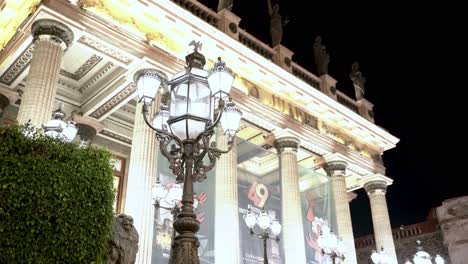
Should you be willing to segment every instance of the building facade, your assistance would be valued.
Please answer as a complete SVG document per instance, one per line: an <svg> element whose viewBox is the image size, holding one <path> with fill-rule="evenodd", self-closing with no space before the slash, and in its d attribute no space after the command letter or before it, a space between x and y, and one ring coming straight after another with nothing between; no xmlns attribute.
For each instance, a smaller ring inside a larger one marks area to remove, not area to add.
<svg viewBox="0 0 468 264"><path fill-rule="evenodd" d="M135 72L143 68L154 68L172 76L185 67L184 58L189 52L188 44L193 40L201 40L208 67L220 56L237 75L231 96L243 112L243 119L232 152L221 157L206 183L198 183L197 198L199 202L198 218L202 225L200 232L200 255L203 263L263 263L262 248L253 246L262 243L249 236L242 219L247 210L258 211L265 207L269 214L279 220L283 227L280 243L272 241L267 248L271 263L320 263L325 257L317 246L317 231L313 223L329 224L343 240L347 247L346 263L357 263L349 204L355 190L365 187L370 199L377 248L384 247L397 261L385 193L393 180L386 176L381 154L394 147L399 140L374 123L371 103L364 98L352 99L336 89L337 81L327 74L317 76L291 61L293 52L281 45L270 47L238 27L240 18L225 8L217 13L194 0L183 1L157 0L123 0L95 1L40 0L2 1L0 16L0 121L3 125L30 122L39 127L50 119L53 111L61 105L69 120L74 120L79 126L78 139L110 150L115 156L116 211L132 215L141 238L137 263L164 263L170 249L171 216L154 208L150 189L159 177L170 189L174 180L168 171L168 164L158 152L157 141L150 129L144 124L133 78ZM226 144L218 137L218 145Z"/></svg>

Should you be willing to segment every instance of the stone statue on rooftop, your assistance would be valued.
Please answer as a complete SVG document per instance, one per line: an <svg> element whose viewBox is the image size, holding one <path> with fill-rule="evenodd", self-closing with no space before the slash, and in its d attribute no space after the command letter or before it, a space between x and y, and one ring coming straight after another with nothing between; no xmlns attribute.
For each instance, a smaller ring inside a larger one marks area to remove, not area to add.
<svg viewBox="0 0 468 264"><path fill-rule="evenodd" d="M230 11L232 10L234 0L219 0L218 5L217 11L219 12L224 9L226 9Z"/></svg>
<svg viewBox="0 0 468 264"><path fill-rule="evenodd" d="M109 251L109 254L107 258L106 264L134 264L136 260L136 255L138 251L138 246L139 236L136 229L133 225L133 219L130 215L120 214L115 216L113 221L112 228Z"/></svg>
<svg viewBox="0 0 468 264"><path fill-rule="evenodd" d="M315 42L313 46L314 56L317 72L318 76L325 75L323 74L328 74L328 65L330 61L330 59L329 55L326 50L326 48L321 42L322 40L320 36L315 37Z"/></svg>
<svg viewBox="0 0 468 264"><path fill-rule="evenodd" d="M356 100L359 100L364 98L365 89L364 84L365 86L365 79L359 69L359 65L358 62L354 62L351 66L351 69L350 78L353 82L354 88L355 90Z"/></svg>
<svg viewBox="0 0 468 264"><path fill-rule="evenodd" d="M271 0L268 0L268 12L270 16L270 32L272 40L272 47L274 47L280 44L282 40L283 30L283 26L285 26L286 25L288 21L283 21L279 8L280 8L278 3L275 3L272 7Z"/></svg>

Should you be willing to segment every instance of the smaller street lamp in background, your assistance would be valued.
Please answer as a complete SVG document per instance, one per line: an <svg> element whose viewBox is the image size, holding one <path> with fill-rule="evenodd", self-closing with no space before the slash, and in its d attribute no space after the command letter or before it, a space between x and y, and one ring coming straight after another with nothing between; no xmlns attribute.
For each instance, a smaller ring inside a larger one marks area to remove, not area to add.
<svg viewBox="0 0 468 264"><path fill-rule="evenodd" d="M330 230L328 226L325 225L321 227L321 231L319 236L317 240L318 245L322 250L322 254L326 255L331 258L333 264L335 264L337 259L341 262L345 260L345 253L346 249L344 244L341 239L338 239L336 235Z"/></svg>
<svg viewBox="0 0 468 264"><path fill-rule="evenodd" d="M53 119L49 121L44 125L42 125L45 135L54 138L60 138L67 142L72 142L75 137L77 133L78 129L76 127L76 123L73 121L65 122L63 121L65 114L62 110L62 104L52 115Z"/></svg>
<svg viewBox="0 0 468 264"><path fill-rule="evenodd" d="M432 258L429 253L423 250L420 240L417 240L417 244L418 244L417 248L417 252L414 254L413 258L413 262L411 262L408 258L405 263L406 264L435 264L444 264L445 262L443 258L438 254L436 254L435 258ZM435 261L433 263L432 259L433 260Z"/></svg>
<svg viewBox="0 0 468 264"><path fill-rule="evenodd" d="M249 229L252 236L254 235L263 240L264 258L264 264L268 264L267 247L267 240L271 239L279 242L279 235L281 232L281 224L277 220L273 219L267 214L264 209L258 216L250 210L244 217L245 222ZM260 228L260 232L255 232L254 229L255 226L257 226ZM272 235L269 234L271 230Z"/></svg>
<svg viewBox="0 0 468 264"><path fill-rule="evenodd" d="M385 252L383 246L380 251L381 252L378 252L375 250L374 249L371 255L371 258L374 264L390 264L390 259L389 255Z"/></svg>

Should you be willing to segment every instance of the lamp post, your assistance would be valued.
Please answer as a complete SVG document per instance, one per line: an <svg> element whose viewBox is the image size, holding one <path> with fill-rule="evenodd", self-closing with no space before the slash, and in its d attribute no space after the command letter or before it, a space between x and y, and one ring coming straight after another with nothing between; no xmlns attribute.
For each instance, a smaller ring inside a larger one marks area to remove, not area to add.
<svg viewBox="0 0 468 264"><path fill-rule="evenodd" d="M418 244L417 248L417 252L414 254L413 258L413 262L411 262L408 258L405 263L406 264L435 264L444 264L445 262L443 258L438 254L433 258L430 255L430 254L423 250L420 240L417 240L417 244ZM435 261L433 263L432 259L433 260Z"/></svg>
<svg viewBox="0 0 468 264"><path fill-rule="evenodd" d="M175 75L169 83L170 89L170 102L168 106L163 104L151 122L148 117L149 109L155 98L160 85L166 86L167 79L164 73L150 69L144 69L136 72L134 77L139 97L139 103L143 103L142 112L146 124L155 131L160 145L161 152L169 161L172 172L176 177L177 184L183 182L182 206L173 225L178 234L173 241L172 248L173 253L168 263L173 264L195 264L199 264L198 250L199 242L196 234L199 229L199 223L194 212L194 197L193 185L195 181L202 182L206 177L206 173L215 167L216 160L222 154L230 151L234 137L238 129L242 114L229 97L229 93L234 79L234 75L220 58L209 72L204 70L205 57L198 51L202 44L193 42L194 51L186 57L187 67ZM227 150L221 150L217 148L215 143L209 143L217 124L220 123L228 140L229 146ZM208 156L209 163L205 164L205 156ZM217 105L217 111L213 110Z"/></svg>
<svg viewBox="0 0 468 264"><path fill-rule="evenodd" d="M344 261L345 257L345 246L343 242L339 239L337 237L328 227L327 225L322 226L320 234L317 240L318 245L322 250L322 254L329 256L333 264L336 264L336 259Z"/></svg>
<svg viewBox="0 0 468 264"><path fill-rule="evenodd" d="M264 264L268 264L267 247L267 239L271 239L279 242L279 235L281 231L281 225L278 221L273 219L267 214L265 210L264 210L257 216L249 210L247 214L244 218L246 225L249 227L250 233L253 236L254 235L263 240L264 258ZM262 232L255 233L254 228L257 224L261 231ZM272 231L273 236L270 235L269 231Z"/></svg>
<svg viewBox="0 0 468 264"><path fill-rule="evenodd" d="M76 135L78 130L74 121L70 121L67 123L63 121L65 114L62 110L62 105L52 115L53 119L49 121L44 125L42 125L45 135L54 138L60 138L65 141L70 142L74 139Z"/></svg>
<svg viewBox="0 0 468 264"><path fill-rule="evenodd" d="M390 260L391 262L389 255L385 252L383 247L382 246L380 252L378 252L375 250L374 249L371 255L371 260L372 260L374 264L390 264Z"/></svg>

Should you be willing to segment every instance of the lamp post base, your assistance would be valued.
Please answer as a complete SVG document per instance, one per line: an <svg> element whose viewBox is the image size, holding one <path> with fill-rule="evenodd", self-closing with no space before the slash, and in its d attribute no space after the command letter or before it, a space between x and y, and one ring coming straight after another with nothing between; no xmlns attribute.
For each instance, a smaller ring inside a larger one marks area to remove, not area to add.
<svg viewBox="0 0 468 264"><path fill-rule="evenodd" d="M188 235L184 236L180 234L173 243L172 248L172 255L169 264L198 264L200 263L198 255L198 251L199 243L197 236Z"/></svg>

